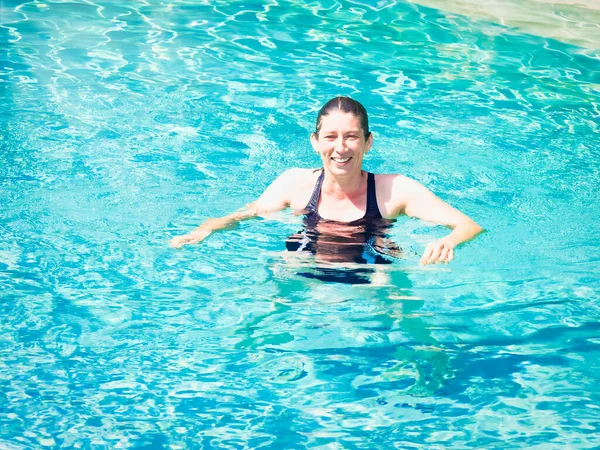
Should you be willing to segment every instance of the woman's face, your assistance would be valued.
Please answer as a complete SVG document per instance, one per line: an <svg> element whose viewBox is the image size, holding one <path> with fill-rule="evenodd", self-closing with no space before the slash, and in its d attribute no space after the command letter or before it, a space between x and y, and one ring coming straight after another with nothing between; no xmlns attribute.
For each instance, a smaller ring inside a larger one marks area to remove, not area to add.
<svg viewBox="0 0 600 450"><path fill-rule="evenodd" d="M320 154L325 169L336 175L359 173L362 169L362 161L364 154L368 152L371 147L373 138L371 134L365 140L365 133L361 126L359 118L352 114L340 111L334 111L322 117L321 126L318 135L313 134L310 140L315 151Z"/></svg>

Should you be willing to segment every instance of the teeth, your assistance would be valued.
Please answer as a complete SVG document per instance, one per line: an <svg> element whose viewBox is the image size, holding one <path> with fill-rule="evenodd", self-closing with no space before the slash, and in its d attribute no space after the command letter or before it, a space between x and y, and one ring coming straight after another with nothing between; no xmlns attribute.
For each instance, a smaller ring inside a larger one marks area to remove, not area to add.
<svg viewBox="0 0 600 450"><path fill-rule="evenodd" d="M343 163L349 160L351 158L331 158L335 161L339 163Z"/></svg>

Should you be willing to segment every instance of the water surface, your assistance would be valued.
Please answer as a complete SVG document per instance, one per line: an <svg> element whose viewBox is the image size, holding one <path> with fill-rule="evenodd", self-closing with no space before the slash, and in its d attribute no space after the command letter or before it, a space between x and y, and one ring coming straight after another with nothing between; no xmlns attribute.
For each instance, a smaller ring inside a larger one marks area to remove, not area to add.
<svg viewBox="0 0 600 450"><path fill-rule="evenodd" d="M599 445L600 348L598 250L600 76L597 47L552 39L490 20L406 2L271 1L263 4L242 2L28 2L0 1L0 282L2 322L0 326L0 443L7 448L72 447L475 448L592 448ZM373 172L400 172L418 180L483 225L488 232L460 249L451 265L420 267L417 260L426 243L447 231L426 223L401 218L390 233L408 255L385 268L377 283L357 286L307 279L282 255L287 237L299 230L300 218L284 213L213 236L202 245L175 252L166 243L205 219L226 214L251 201L284 169L320 165L307 140L320 105L335 95L351 95L367 105L376 142L364 165Z"/></svg>

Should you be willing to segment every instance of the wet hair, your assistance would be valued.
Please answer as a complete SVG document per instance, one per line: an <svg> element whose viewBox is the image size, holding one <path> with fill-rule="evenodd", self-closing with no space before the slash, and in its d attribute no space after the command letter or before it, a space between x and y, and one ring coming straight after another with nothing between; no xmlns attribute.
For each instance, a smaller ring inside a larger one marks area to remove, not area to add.
<svg viewBox="0 0 600 450"><path fill-rule="evenodd" d="M315 135L318 139L318 135L321 128L323 116L327 116L334 111L340 111L352 114L359 119L360 125L364 132L366 140L370 136L367 111L362 104L355 100L348 97L341 97L336 97L328 101L320 110L317 117L315 132Z"/></svg>

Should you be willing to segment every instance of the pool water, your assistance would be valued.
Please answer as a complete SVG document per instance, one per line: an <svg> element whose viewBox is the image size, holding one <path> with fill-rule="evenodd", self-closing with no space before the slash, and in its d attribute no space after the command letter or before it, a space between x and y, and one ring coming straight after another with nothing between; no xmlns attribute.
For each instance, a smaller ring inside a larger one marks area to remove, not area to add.
<svg viewBox="0 0 600 450"><path fill-rule="evenodd" d="M598 225L600 217L600 53L593 40L558 40L485 17L401 1L272 0L260 3L232 1L2 1L0 7L0 435L2 448L74 447L79 448L597 448L600 444L600 295ZM168 248L170 238L189 231L206 218L224 215L252 201L285 168L320 166L308 140L319 106L335 95L350 95L366 105L376 140L364 166L375 173L399 172L418 180L485 227L488 232L458 249L450 265L419 266L425 244L448 231L424 222L400 218L390 233L407 255L381 269L371 284L327 283L297 274L314 266L312 260L290 261L284 241L301 228L301 219L288 212L249 222L181 251ZM552 17L569 18L560 5L535 3ZM598 16L588 1L577 7L581 18ZM578 32L598 25L570 19Z"/></svg>

